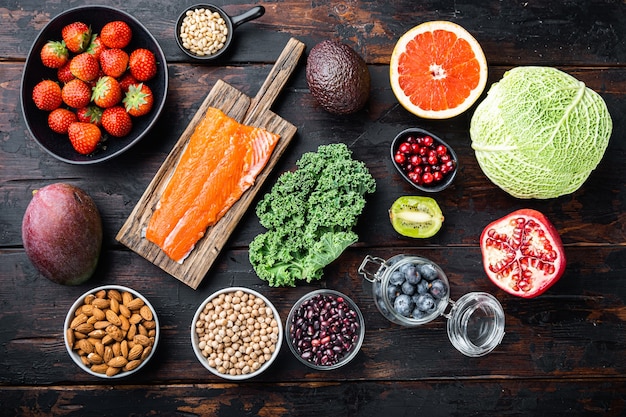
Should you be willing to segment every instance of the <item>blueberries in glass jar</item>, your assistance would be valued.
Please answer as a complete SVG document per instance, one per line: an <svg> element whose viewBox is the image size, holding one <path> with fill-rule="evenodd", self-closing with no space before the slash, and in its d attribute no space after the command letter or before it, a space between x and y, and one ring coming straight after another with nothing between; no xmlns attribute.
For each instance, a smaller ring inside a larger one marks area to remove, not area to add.
<svg viewBox="0 0 626 417"><path fill-rule="evenodd" d="M418 270L422 278L430 282L438 278L439 278L439 274L436 268L432 264L428 263L423 263L418 266Z"/></svg>
<svg viewBox="0 0 626 417"><path fill-rule="evenodd" d="M399 314L406 317L410 316L414 306L410 296L405 294L401 294L394 300L394 310Z"/></svg>
<svg viewBox="0 0 626 417"><path fill-rule="evenodd" d="M442 280L438 279L435 279L430 285L430 293L434 298L439 299L440 299L446 296L448 292L448 289L446 285Z"/></svg>

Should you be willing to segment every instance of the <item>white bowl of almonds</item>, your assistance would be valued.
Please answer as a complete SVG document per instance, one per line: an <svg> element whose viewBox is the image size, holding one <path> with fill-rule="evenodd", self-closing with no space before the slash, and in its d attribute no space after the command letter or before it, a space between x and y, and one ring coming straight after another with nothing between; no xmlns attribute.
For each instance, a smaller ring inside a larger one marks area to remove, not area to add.
<svg viewBox="0 0 626 417"><path fill-rule="evenodd" d="M260 293L245 287L229 287L215 292L200 305L193 318L191 328L191 341L195 355L203 366L217 376L231 380L243 380L257 376L270 367L278 355L283 340L283 327L278 312L272 303Z"/></svg>
<svg viewBox="0 0 626 417"><path fill-rule="evenodd" d="M153 307L146 298L134 290L126 287L115 285L106 285L87 291L74 302L65 319L64 330L65 346L72 360L87 373L101 378L118 378L127 376L138 371L150 360L156 349L160 335L159 321Z"/></svg>

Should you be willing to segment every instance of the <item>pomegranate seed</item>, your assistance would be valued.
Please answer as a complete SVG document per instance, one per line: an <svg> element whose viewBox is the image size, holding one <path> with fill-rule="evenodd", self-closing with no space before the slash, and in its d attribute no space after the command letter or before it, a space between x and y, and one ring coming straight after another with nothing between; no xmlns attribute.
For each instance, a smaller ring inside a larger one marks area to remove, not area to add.
<svg viewBox="0 0 626 417"><path fill-rule="evenodd" d="M413 183L420 185L427 184L435 184L445 180L445 179L456 167L449 150L446 145L436 142L432 136L426 135L419 136L409 135L398 147L394 159L401 169Z"/></svg>

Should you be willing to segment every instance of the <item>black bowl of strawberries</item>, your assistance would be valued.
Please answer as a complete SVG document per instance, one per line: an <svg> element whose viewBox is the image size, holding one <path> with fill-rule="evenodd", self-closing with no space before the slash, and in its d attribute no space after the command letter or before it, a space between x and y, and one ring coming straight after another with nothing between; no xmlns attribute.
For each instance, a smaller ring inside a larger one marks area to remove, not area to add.
<svg viewBox="0 0 626 417"><path fill-rule="evenodd" d="M70 9L56 16L40 31L33 44L27 58L21 82L21 105L27 128L34 139L44 150L61 161L73 164L92 164L108 160L126 151L142 139L155 124L164 107L168 88L168 71L165 56L158 42L138 19L121 10L105 6L85 6Z"/></svg>
<svg viewBox="0 0 626 417"><path fill-rule="evenodd" d="M452 184L458 170L458 159L453 149L443 140L437 136L421 128L409 128L399 133L391 143L391 159L396 169L407 182L417 189L426 192L440 192Z"/></svg>

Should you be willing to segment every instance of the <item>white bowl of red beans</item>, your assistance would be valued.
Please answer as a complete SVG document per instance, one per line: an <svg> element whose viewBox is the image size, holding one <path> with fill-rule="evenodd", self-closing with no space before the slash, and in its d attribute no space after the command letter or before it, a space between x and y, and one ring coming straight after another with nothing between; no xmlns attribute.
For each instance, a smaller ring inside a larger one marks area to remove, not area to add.
<svg viewBox="0 0 626 417"><path fill-rule="evenodd" d="M356 303L344 294L334 290L326 289L321 289L307 293L294 304L287 318L285 328L285 335L289 348L297 359L304 364L316 370L332 370L344 366L354 359L359 352L365 337L365 324L363 316Z"/></svg>
<svg viewBox="0 0 626 417"><path fill-rule="evenodd" d="M395 167L402 177L411 185L417 189L427 192L440 192L451 185L458 171L458 159L455 152L446 142L436 135L420 128L409 128L399 133L391 143L391 158Z"/></svg>
<svg viewBox="0 0 626 417"><path fill-rule="evenodd" d="M229 287L215 292L202 302L194 315L191 326L191 340L194 352L200 363L213 374L222 378L232 380L245 380L259 375L269 368L278 355L282 344L283 332L282 322L275 307L265 296L251 289L242 287Z"/></svg>

